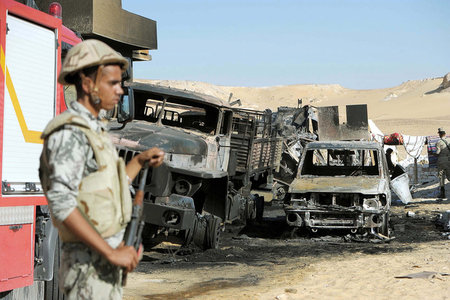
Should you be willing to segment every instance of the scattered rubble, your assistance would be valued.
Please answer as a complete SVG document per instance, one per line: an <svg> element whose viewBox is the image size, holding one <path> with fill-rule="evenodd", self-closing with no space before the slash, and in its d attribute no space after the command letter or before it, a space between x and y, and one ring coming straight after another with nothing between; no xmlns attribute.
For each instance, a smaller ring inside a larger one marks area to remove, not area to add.
<svg viewBox="0 0 450 300"><path fill-rule="evenodd" d="M437 222L438 226L442 227L444 231L450 231L450 210L448 210L438 215Z"/></svg>

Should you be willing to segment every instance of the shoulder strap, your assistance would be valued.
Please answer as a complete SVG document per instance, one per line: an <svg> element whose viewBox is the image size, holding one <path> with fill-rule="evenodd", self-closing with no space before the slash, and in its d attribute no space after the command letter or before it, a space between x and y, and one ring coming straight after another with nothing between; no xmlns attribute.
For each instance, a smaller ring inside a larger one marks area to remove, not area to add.
<svg viewBox="0 0 450 300"><path fill-rule="evenodd" d="M450 151L450 147L447 141L446 140L441 138L441 139L446 145L449 151Z"/></svg>
<svg viewBox="0 0 450 300"><path fill-rule="evenodd" d="M65 111L51 120L47 125L43 132L42 131L41 139L45 139L54 132L60 129L66 125L73 125L78 126L84 128L89 128L89 126L87 122L81 117L73 114L67 111Z"/></svg>
<svg viewBox="0 0 450 300"><path fill-rule="evenodd" d="M88 140L90 145L93 149L95 158L99 167L105 164L106 163L102 155L101 154L101 150L105 149L104 148L103 141L101 135L101 134L95 132L89 128L81 127L80 126L80 130L84 133Z"/></svg>
<svg viewBox="0 0 450 300"><path fill-rule="evenodd" d="M63 128L64 126L69 125L77 126L84 134L87 138L94 152L94 155L98 165L103 165L105 163L100 153L102 146L102 142L99 134L91 130L91 128L85 119L79 116L71 113L67 111L65 111L50 121L42 133L41 138L44 140L54 132L59 130Z"/></svg>

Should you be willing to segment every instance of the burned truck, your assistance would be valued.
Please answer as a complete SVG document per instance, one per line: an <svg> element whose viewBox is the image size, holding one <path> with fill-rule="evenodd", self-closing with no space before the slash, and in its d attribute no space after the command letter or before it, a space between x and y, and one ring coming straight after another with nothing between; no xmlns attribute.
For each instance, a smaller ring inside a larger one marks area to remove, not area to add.
<svg viewBox="0 0 450 300"><path fill-rule="evenodd" d="M164 240L184 244L193 242L203 248L217 248L220 230L225 223L238 219L253 220L261 211L263 198L251 194L252 184L265 178L279 167L282 142L281 138L275 136L271 126L271 113L233 108L229 103L214 97L197 93L149 84L133 82L125 85L126 94L120 102L117 118L117 122L123 125L111 123L111 135L120 155L127 161L139 152L157 146L166 152L164 165L152 170L148 176L144 200L144 219L146 223L143 238L147 245L156 244ZM139 182L139 175L135 182Z"/></svg>
<svg viewBox="0 0 450 300"><path fill-rule="evenodd" d="M380 236L389 237L389 212L391 200L390 181L386 159L381 145L377 142L357 141L326 141L324 142L312 142L306 145L301 160L297 177L290 186L287 203L285 209L287 223L291 226L298 227L304 227L316 232L320 229L347 229L354 233L369 233Z"/></svg>

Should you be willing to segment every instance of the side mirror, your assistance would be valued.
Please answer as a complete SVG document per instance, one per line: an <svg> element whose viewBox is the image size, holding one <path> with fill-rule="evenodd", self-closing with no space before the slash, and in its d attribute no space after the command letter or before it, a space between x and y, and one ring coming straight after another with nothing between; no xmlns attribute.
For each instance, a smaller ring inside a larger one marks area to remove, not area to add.
<svg viewBox="0 0 450 300"><path fill-rule="evenodd" d="M124 87L124 93L121 98L118 104L118 110L117 121L120 123L125 124L133 120L134 116L134 97L133 90L129 87Z"/></svg>
<svg viewBox="0 0 450 300"><path fill-rule="evenodd" d="M125 57L128 61L128 67L122 74L122 81L127 81L131 82L133 79L133 62L131 58L129 57Z"/></svg>

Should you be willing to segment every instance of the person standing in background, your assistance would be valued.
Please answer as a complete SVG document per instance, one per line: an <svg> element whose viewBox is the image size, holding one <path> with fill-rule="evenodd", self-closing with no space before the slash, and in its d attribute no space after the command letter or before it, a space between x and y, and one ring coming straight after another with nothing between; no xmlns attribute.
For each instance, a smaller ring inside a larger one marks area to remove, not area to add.
<svg viewBox="0 0 450 300"><path fill-rule="evenodd" d="M439 194L439 198L445 198L445 179L450 180L450 144L449 146L450 141L446 137L446 133L443 128L439 128L438 133L440 138L436 145L436 153L438 156L437 167L438 165L439 189L440 189Z"/></svg>

